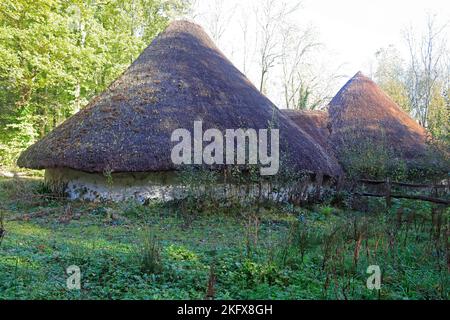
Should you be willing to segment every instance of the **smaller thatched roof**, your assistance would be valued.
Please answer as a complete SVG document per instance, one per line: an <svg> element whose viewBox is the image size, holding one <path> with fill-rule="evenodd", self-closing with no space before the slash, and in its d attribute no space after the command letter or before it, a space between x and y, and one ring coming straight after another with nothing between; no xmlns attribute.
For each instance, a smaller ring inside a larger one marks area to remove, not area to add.
<svg viewBox="0 0 450 320"><path fill-rule="evenodd" d="M315 142L316 142L325 149L329 148L328 142L330 134L328 114L326 111L312 110L303 110L281 109L281 112L292 120L295 124L312 137Z"/></svg>
<svg viewBox="0 0 450 320"><path fill-rule="evenodd" d="M375 146L383 145L395 154L397 158L407 161L413 161L421 157L426 151L427 131L422 127L403 110L372 80L358 72L353 78L349 80L331 101L328 109L331 133L330 138L330 143L339 155L344 151L355 146L363 140L368 141Z"/></svg>

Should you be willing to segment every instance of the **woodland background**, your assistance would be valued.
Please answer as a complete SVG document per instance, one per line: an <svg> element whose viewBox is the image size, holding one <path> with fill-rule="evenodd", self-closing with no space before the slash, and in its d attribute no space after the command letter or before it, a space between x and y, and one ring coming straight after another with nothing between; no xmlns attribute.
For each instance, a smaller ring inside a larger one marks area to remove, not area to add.
<svg viewBox="0 0 450 320"><path fill-rule="evenodd" d="M85 106L91 98L100 93L120 74L124 71L160 31L173 19L187 17L195 20L196 1L180 0L88 0L0 0L0 165L12 167L21 151ZM246 19L240 26L243 39L249 37L248 32L255 33L255 43L237 41L235 45L245 52L237 67L247 74L250 59L256 66L250 78L260 90L274 100L270 93L276 91L282 97L279 107L299 109L323 109L336 91L335 81L344 77L337 67L326 69L312 58L324 49L320 39L311 26L301 27L292 23L289 16L301 9L300 4L291 6L283 1L261 0L257 7L245 12ZM397 103L440 140L449 140L448 134L450 107L450 55L447 44L449 25L443 23L434 15L424 15L425 26L420 34L407 26L403 32L405 42L397 45L409 51L408 60L401 56L397 46L381 47L374 55L373 78ZM225 32L230 16L240 12L225 12L221 8L222 1L210 1L211 9L201 19L214 40L218 42ZM279 81L279 88L270 88L275 78ZM222 48L227 53L235 48Z"/></svg>

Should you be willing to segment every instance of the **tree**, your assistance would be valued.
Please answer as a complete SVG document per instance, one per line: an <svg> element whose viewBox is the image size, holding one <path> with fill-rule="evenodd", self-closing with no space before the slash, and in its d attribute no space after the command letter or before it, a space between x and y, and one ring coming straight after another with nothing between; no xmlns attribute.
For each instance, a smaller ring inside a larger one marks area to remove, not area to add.
<svg viewBox="0 0 450 320"><path fill-rule="evenodd" d="M409 60L407 84L407 88L412 112L418 120L421 125L428 128L428 116L433 97L433 93L438 84L441 73L441 65L446 49L446 45L445 40L447 25L439 25L435 15L427 15L426 26L425 31L418 39L412 27L404 32L404 37L408 47L409 53Z"/></svg>
<svg viewBox="0 0 450 320"><path fill-rule="evenodd" d="M435 138L448 139L450 107L449 98L450 76L450 55L446 43L446 36L447 25L438 24L436 15L427 15L426 19L425 30L421 35L412 28L407 29L403 34L405 41L405 46L409 54L406 60L402 59L398 50L392 46L378 50L376 54L377 66L375 74L375 80L398 105L408 112L423 126L427 128Z"/></svg>
<svg viewBox="0 0 450 320"><path fill-rule="evenodd" d="M282 38L281 51L282 78L283 94L286 108L299 109L307 109L313 88L312 79L307 77L306 72L310 67L309 65L311 60L310 53L313 53L315 49L322 45L316 41L312 28L308 28L302 31L297 25L287 24L281 34ZM313 101L313 109L315 103Z"/></svg>
<svg viewBox="0 0 450 320"><path fill-rule="evenodd" d="M179 0L58 0L1 0L0 5L0 163L12 163L21 150L51 130L75 112L86 105L91 98L105 89L137 56L168 23L169 19L176 13L183 11L186 2Z"/></svg>
<svg viewBox="0 0 450 320"><path fill-rule="evenodd" d="M242 10L241 13L239 20L239 24L241 29L242 35L242 72L245 74L249 73L248 72L248 59L249 51L248 53L249 43L248 45L249 39L249 23L248 14L246 10Z"/></svg>
<svg viewBox="0 0 450 320"><path fill-rule="evenodd" d="M404 68L405 62L401 57L399 50L395 46L391 45L386 48L381 48L375 53L376 63L376 70L374 73L375 80L382 89L403 109L407 112L411 112L411 108L406 85L405 66Z"/></svg>
<svg viewBox="0 0 450 320"><path fill-rule="evenodd" d="M206 22L207 26L212 38L216 43L219 42L226 30L231 20L234 15L235 8L227 12L224 8L224 0L211 0L208 2L209 6L208 14L206 16Z"/></svg>
<svg viewBox="0 0 450 320"><path fill-rule="evenodd" d="M260 79L259 88L260 92L265 93L266 89L265 87L269 71L274 67L282 55L280 47L280 39L279 35L287 22L290 15L298 10L300 6L300 2L291 7L285 2L281 2L274 0L264 0L263 3L254 9L258 28L257 33L260 74Z"/></svg>

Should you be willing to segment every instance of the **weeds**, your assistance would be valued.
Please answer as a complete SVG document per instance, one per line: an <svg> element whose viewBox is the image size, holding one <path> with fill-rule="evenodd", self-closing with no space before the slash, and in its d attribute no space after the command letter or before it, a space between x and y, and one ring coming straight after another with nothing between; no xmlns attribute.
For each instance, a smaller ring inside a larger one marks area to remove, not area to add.
<svg viewBox="0 0 450 320"><path fill-rule="evenodd" d="M64 271L69 265L78 265L82 272L82 299L348 299L448 299L450 286L449 227L450 210L429 205L414 201L393 199L392 207L387 212L382 200L370 201L367 213L336 208L332 205L309 207L271 203L238 203L225 207L216 201L191 208L195 217L187 227L178 203L162 204L150 203L144 207L134 203L92 205L56 200L39 202L39 208L24 203L12 193L13 186L0 183L0 201L4 217L27 216L27 219L10 219L7 224L8 236L4 237L0 249L0 299L43 299L69 299L75 297L73 293L63 290L66 278ZM378 265L382 272L382 290L373 293L366 286L368 265ZM107 215L127 217L120 223L104 223ZM32 191L36 184L29 182L22 187Z"/></svg>
<svg viewBox="0 0 450 320"><path fill-rule="evenodd" d="M216 292L215 289L217 278L216 274L215 273L215 266L214 262L213 262L210 267L210 270L208 282L206 293L206 299L209 300L214 300Z"/></svg>
<svg viewBox="0 0 450 320"><path fill-rule="evenodd" d="M141 240L140 250L139 254L140 260L141 271L146 274L157 274L162 272L161 251L160 243L157 238L151 230L146 230Z"/></svg>
<svg viewBox="0 0 450 320"><path fill-rule="evenodd" d="M0 210L0 246L1 246L3 239L6 233L6 231L4 225L4 215L3 211Z"/></svg>

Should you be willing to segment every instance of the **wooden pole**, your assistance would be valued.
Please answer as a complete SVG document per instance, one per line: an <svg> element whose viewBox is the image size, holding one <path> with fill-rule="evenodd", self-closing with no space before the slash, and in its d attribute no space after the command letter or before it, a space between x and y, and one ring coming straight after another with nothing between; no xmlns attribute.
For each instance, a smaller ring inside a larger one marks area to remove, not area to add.
<svg viewBox="0 0 450 320"><path fill-rule="evenodd" d="M388 178L386 179L385 188L385 194L386 206L388 209L391 208L392 204L391 193L391 189L390 178Z"/></svg>

